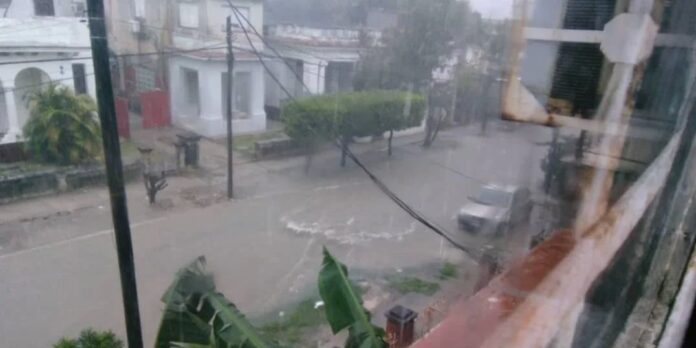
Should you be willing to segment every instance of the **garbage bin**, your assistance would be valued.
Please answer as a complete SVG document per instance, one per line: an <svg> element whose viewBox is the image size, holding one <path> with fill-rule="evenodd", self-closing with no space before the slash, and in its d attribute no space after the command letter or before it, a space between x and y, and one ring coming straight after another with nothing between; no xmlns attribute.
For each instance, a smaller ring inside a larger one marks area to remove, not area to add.
<svg viewBox="0 0 696 348"><path fill-rule="evenodd" d="M199 163L199 142L202 137L194 133L185 133L181 134L176 134L179 139L179 145L183 148L184 156L184 166L198 167Z"/></svg>

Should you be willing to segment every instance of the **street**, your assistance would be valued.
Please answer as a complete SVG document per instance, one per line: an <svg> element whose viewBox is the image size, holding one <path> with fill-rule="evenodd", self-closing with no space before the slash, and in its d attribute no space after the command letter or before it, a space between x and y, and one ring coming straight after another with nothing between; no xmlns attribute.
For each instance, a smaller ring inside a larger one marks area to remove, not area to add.
<svg viewBox="0 0 696 348"><path fill-rule="evenodd" d="M402 269L412 269L451 260L476 273L476 263L403 212L381 192L358 167L351 163L345 168L338 167L338 155L335 151L316 157L309 173L304 174L302 157L238 165L237 199L196 206L179 204L176 199L172 208L155 210L139 203L129 203L141 313L146 346L152 346L159 323L162 305L160 297L179 268L201 254L206 257L221 292L252 318L272 312L297 301L316 291L316 278L321 265L321 250L324 245L347 265L352 275L390 274ZM121 337L125 336L119 279L107 195L101 191L93 193L91 206L64 214L48 214L38 219L12 219L11 213L3 213L0 230L16 237L0 239L0 334L6 347L47 347L64 335L75 335L84 328L111 329ZM461 243L477 250L492 244L512 259L527 249L530 234L540 223L533 218L529 231L519 231L500 242L458 232L456 218L457 210L485 183L513 184L527 187L538 197L543 177L539 164L548 148L537 144L550 140L550 131L542 127L520 125L511 130L499 130L492 124L487 135L479 136L477 126L455 128L443 131L430 149L424 149L414 142L398 143L390 159L383 149L356 151L367 166L407 203L445 229ZM129 202L143 201L141 183L129 185ZM224 178L218 170L208 181L222 193ZM180 192L164 190L163 199ZM30 201L17 204L31 205Z"/></svg>

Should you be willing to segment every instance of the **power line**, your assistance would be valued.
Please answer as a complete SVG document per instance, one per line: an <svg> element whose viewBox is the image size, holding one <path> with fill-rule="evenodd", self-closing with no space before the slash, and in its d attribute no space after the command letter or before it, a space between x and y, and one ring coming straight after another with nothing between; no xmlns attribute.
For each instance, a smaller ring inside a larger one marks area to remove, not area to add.
<svg viewBox="0 0 696 348"><path fill-rule="evenodd" d="M420 213L411 207L397 195L380 179L367 168L349 148L336 143L332 143L347 154L346 155L365 172L373 183L400 208L417 221L432 231L446 240L459 249L476 259L476 253L453 239L445 229L430 221ZM258 53L257 56L270 76L281 88L291 100L296 100L294 96L290 94L274 75L266 66L261 56ZM252 48L256 51L255 46L252 44L247 31L239 18L236 11L233 11ZM227 1L233 9L234 7L230 0L227 0Z"/></svg>
<svg viewBox="0 0 696 348"><path fill-rule="evenodd" d="M233 11L233 15L234 14L238 22L242 28L245 36L249 44L259 60L263 67L269 75L279 86L288 97L294 99L294 97L282 84L278 79L271 71L268 67L259 53L256 49L246 29L242 23L237 13L238 12ZM227 0L231 7L232 5L231 0Z"/></svg>
<svg viewBox="0 0 696 348"><path fill-rule="evenodd" d="M219 44L215 45L207 46L199 48L193 49L183 49L179 50L163 51L139 53L132 53L120 54L114 55L118 57L151 56L152 55L166 55L186 53L190 53L194 52L221 49L226 46ZM0 62L0 66L5 65L23 64L32 63L40 63L49 62L66 61L87 60L91 60L93 56L88 56L86 57L76 57L54 58L40 59L32 60L16 61Z"/></svg>
<svg viewBox="0 0 696 348"><path fill-rule="evenodd" d="M154 52L138 54L132 54L116 55L119 57L129 56L152 55L175 55L179 54L183 52L192 52L221 49L225 47L210 46L196 49L186 50L180 50L165 52ZM0 94L4 95L5 93L12 92L19 90L30 89L44 85L48 85L57 82L71 80L75 77L67 77L69 78L56 79L36 84L21 87L17 87L9 89L2 89ZM92 59L92 57L80 57L80 59ZM89 74L85 74L85 76L91 76L95 74L90 73Z"/></svg>
<svg viewBox="0 0 696 348"><path fill-rule="evenodd" d="M264 37L260 34L249 20L249 19L242 15L236 6L235 7L230 0L228 2L239 21L239 17L243 18L244 20L249 26L256 35L258 37L259 37L266 47L269 47L283 62L289 69L292 73L304 87L309 94L312 94L308 86L304 83L304 79L299 76L298 72L293 69L290 65L279 53L274 47L268 44ZM243 25L240 23L241 27ZM246 35L246 29L245 32Z"/></svg>

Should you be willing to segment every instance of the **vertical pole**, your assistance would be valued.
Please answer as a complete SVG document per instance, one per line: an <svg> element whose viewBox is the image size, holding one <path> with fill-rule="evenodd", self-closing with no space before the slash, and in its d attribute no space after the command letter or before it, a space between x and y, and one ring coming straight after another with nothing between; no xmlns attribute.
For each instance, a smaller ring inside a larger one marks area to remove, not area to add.
<svg viewBox="0 0 696 348"><path fill-rule="evenodd" d="M234 56L232 48L232 35L231 16L228 16L226 20L227 61L228 66L227 77L226 113L227 125L227 139L228 161L228 170L227 193L228 200L233 198L233 144L232 121L232 105L233 83Z"/></svg>
<svg viewBox="0 0 696 348"><path fill-rule="evenodd" d="M89 25L91 40L91 45L97 90L98 110L101 126L107 176L119 267L127 334L128 348L143 348L133 252L122 167L119 138L117 128L113 90L111 78L108 46L103 4L102 0L88 0Z"/></svg>

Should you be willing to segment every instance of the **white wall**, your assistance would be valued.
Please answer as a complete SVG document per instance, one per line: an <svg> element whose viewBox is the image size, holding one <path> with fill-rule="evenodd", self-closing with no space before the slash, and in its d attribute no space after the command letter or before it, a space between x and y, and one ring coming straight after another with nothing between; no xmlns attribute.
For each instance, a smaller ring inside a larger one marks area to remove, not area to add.
<svg viewBox="0 0 696 348"><path fill-rule="evenodd" d="M195 131L205 136L215 137L225 135L223 102L222 97L222 74L227 71L226 61L209 61L183 57L172 57L169 61L169 67L171 102L171 107L173 122L178 125ZM233 126L235 134L257 132L265 130L266 126L266 117L264 109L264 75L263 68L258 61L236 61L234 73L249 72L251 77L250 107L251 111L248 118L240 119L234 119ZM182 67L198 71L200 106L200 112L198 116L185 114L183 104L186 100L184 93L185 89L181 71Z"/></svg>
<svg viewBox="0 0 696 348"><path fill-rule="evenodd" d="M219 33L220 37L224 37L224 33L223 28L225 28L227 16L231 16L232 25L238 25L238 22L232 10L228 5L226 0L207 0L207 30L211 33ZM245 8L249 9L249 20L258 31L263 35L263 5L261 1L242 1L236 0L232 3L238 8ZM238 44L246 42L246 38L243 36L243 32L239 29L239 33ZM259 42L258 38L254 38L254 33L250 36ZM245 25L244 19L240 18Z"/></svg>
<svg viewBox="0 0 696 348"><path fill-rule="evenodd" d="M13 0L7 12L6 18L29 18L34 16L34 0ZM85 4L86 0L53 0L55 13L55 17L73 17L72 6L72 2L81 2Z"/></svg>
<svg viewBox="0 0 696 348"><path fill-rule="evenodd" d="M17 108L22 106L20 103L25 103L20 97L24 94L19 91L11 92L6 92L15 88L15 81L18 74L25 69L30 68L38 68L47 74L51 81L74 89L74 85L72 67L72 63L80 63L85 65L85 71L87 83L88 94L96 100L96 89L94 77L94 70L90 59L75 59L71 60L34 63L30 62L20 62L26 61L57 58L58 56L54 54L45 53L30 57L24 56L0 56L0 63L5 62L12 62L12 64L0 65L0 83L5 91L5 113L0 113L8 117L7 123L11 126L8 135L3 138L0 143L6 143L21 140L21 131L24 125L24 121L17 114ZM91 57L91 52L88 50L84 49L77 52L79 54L73 58Z"/></svg>

